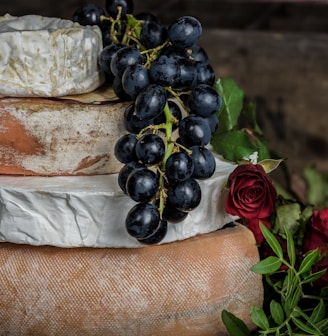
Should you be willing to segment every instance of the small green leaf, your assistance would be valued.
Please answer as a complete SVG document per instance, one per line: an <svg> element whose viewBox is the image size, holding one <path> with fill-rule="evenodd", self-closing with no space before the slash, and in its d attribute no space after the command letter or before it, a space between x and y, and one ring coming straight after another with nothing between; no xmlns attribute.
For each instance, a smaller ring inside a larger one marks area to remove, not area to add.
<svg viewBox="0 0 328 336"><path fill-rule="evenodd" d="M221 95L222 101L222 106L218 114L219 120L218 132L226 132L232 130L236 126L243 107L244 91L238 87L234 80L230 78L219 79L215 84L216 91Z"/></svg>
<svg viewBox="0 0 328 336"><path fill-rule="evenodd" d="M235 130L237 131L232 131L224 133L218 133L216 132L212 138L211 144L212 144L214 151L221 155L226 159L230 161L236 162L241 160L247 158L256 151L256 147L252 143L247 133L241 130Z"/></svg>
<svg viewBox="0 0 328 336"><path fill-rule="evenodd" d="M316 327L324 334L322 335L327 335L328 333L328 318L325 319L320 321L321 322L316 323Z"/></svg>
<svg viewBox="0 0 328 336"><path fill-rule="evenodd" d="M258 307L252 307L251 310L251 318L254 324L263 330L265 330L269 329L269 322L263 309Z"/></svg>
<svg viewBox="0 0 328 336"><path fill-rule="evenodd" d="M259 163L263 168L267 174L268 174L275 170L280 164L280 163L284 161L282 160L269 159L265 159L259 162Z"/></svg>
<svg viewBox="0 0 328 336"><path fill-rule="evenodd" d="M272 316L273 319L277 325L281 325L284 321L284 312L280 303L279 303L274 300L273 299L270 303L270 312Z"/></svg>
<svg viewBox="0 0 328 336"><path fill-rule="evenodd" d="M310 274L305 276L302 281L302 284L311 283L317 280L321 277L326 273L326 270L324 269L315 273Z"/></svg>
<svg viewBox="0 0 328 336"><path fill-rule="evenodd" d="M262 161L270 158L271 156L270 152L266 143L258 138L255 139L257 151L258 153L258 157L259 161Z"/></svg>
<svg viewBox="0 0 328 336"><path fill-rule="evenodd" d="M281 267L282 263L280 259L274 256L270 256L266 258L265 258L255 265L251 267L251 271L252 271L259 274L271 274L278 270Z"/></svg>
<svg viewBox="0 0 328 336"><path fill-rule="evenodd" d="M324 179L323 175L318 172L314 167L309 167L304 170L304 176L306 180L306 182L308 186L308 193L307 197L310 204L317 205L321 204L324 200L325 198L325 194L327 186Z"/></svg>
<svg viewBox="0 0 328 336"><path fill-rule="evenodd" d="M274 252L278 257L282 259L283 257L283 251L281 246L278 241L275 237L270 231L270 230L263 225L264 224L260 222L260 228L262 232L264 237Z"/></svg>
<svg viewBox="0 0 328 336"><path fill-rule="evenodd" d="M319 259L319 249L315 249L317 250L313 250L306 255L301 264L299 269L298 274L302 274L308 272L312 267Z"/></svg>
<svg viewBox="0 0 328 336"><path fill-rule="evenodd" d="M290 264L295 267L296 257L295 245L293 237L287 226L285 227L285 231L287 239L287 252L289 259Z"/></svg>
<svg viewBox="0 0 328 336"><path fill-rule="evenodd" d="M291 233L292 234L294 234L297 230L299 226L299 221L301 213L301 208L299 203L286 203L288 204L284 204L277 207L276 212L277 217L276 222L276 226L279 231L279 233L284 234L285 234L285 227L287 227Z"/></svg>
<svg viewBox="0 0 328 336"><path fill-rule="evenodd" d="M324 319L326 312L325 307L325 303L324 305L323 299L320 299L320 300L317 306L314 308L310 317L311 322L314 324L316 324L323 319Z"/></svg>
<svg viewBox="0 0 328 336"><path fill-rule="evenodd" d="M230 335L231 336L249 336L250 332L248 328L244 322L237 317L231 313L225 310L223 310L221 314L221 317L224 324L226 328Z"/></svg>
<svg viewBox="0 0 328 336"><path fill-rule="evenodd" d="M318 332L303 322L299 319L293 316L292 315L292 320L295 325L300 329L305 332L309 333L311 335L318 335Z"/></svg>
<svg viewBox="0 0 328 336"><path fill-rule="evenodd" d="M249 102L251 103L248 103L244 111L245 115L250 126L258 135L262 135L264 134L257 122L256 113L256 104L253 102Z"/></svg>

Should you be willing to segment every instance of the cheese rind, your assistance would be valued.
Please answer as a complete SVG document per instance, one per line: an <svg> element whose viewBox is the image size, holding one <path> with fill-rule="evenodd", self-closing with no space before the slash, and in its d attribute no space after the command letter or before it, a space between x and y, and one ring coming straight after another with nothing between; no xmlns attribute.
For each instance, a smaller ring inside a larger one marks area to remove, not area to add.
<svg viewBox="0 0 328 336"><path fill-rule="evenodd" d="M117 173L123 165L114 157L114 147L117 139L126 133L123 123L123 114L127 103L117 101L109 101L100 104L82 103L76 101L35 98L2 98L0 102L0 174L41 175L47 176L62 175L88 175Z"/></svg>
<svg viewBox="0 0 328 336"><path fill-rule="evenodd" d="M228 335L221 319L221 313L224 308L240 318L250 327L254 327L250 318L250 310L252 306L261 307L263 302L263 287L260 275L250 271L251 267L259 261L258 251L252 234L245 226L237 226L178 242L139 249L90 249L86 248L64 249L46 246L40 247L2 243L0 251L0 281L3 288L0 303L1 331L7 335L50 335L65 336L69 335L162 336L172 335L187 336L219 336Z"/></svg>
<svg viewBox="0 0 328 336"><path fill-rule="evenodd" d="M117 173L112 175L57 177L22 177L0 176L0 240L14 243L36 245L52 245L62 247L78 247L82 246L97 247L145 247L126 232L125 219L128 212L136 203L121 191L117 182ZM236 218L227 214L224 209L224 199L222 191L229 175L236 166L217 157L217 170L211 178L199 182L201 187L202 197L200 205L188 214L187 218L179 223L169 223L168 232L162 243L182 240L196 235L215 231Z"/></svg>
<svg viewBox="0 0 328 336"><path fill-rule="evenodd" d="M1 52L0 59L0 96L25 97L55 97L73 94L78 94L92 91L101 85L104 81L104 75L98 63L98 57L103 47L100 28L96 26L82 26L72 21L35 15L28 15L17 17L8 14L0 18L0 48Z"/></svg>

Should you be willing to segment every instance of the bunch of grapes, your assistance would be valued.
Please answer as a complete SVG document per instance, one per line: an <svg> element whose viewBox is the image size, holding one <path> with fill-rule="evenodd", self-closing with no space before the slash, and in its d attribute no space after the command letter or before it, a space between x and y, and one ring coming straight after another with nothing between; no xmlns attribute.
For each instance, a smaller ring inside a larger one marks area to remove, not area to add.
<svg viewBox="0 0 328 336"><path fill-rule="evenodd" d="M183 220L189 212L199 205L201 198L201 190L198 181L212 176L215 170L215 160L213 154L207 147L218 125L217 113L221 105L221 98L214 88L215 74L204 49L197 44L202 32L201 24L196 18L189 16L180 17L167 27L160 23L157 17L150 13L143 13L133 16L133 0L106 0L106 11L94 5L87 5L78 9L72 19L84 25L98 25L102 31L104 47L100 55L99 62L119 99L131 101L124 113L124 123L127 133L118 140L115 146L115 157L124 164L118 175L119 187L137 203L126 215L126 228L128 233L144 244L156 244L166 236L168 221L174 223Z"/></svg>

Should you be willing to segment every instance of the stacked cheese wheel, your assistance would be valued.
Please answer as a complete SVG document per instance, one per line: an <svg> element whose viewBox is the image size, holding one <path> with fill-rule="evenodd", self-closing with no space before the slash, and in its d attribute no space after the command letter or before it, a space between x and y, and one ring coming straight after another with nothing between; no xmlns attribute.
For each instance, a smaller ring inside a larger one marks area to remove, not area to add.
<svg viewBox="0 0 328 336"><path fill-rule="evenodd" d="M97 55L101 46L101 35L97 27L83 27L69 21L33 16L17 18L6 16L0 20L0 43L6 44L6 57L0 90L0 165L0 269L2 288L0 307L1 331L7 335L191 335L223 335L225 331L220 315L223 308L233 312L250 325L249 310L252 305L262 305L262 291L261 278L249 270L259 259L253 236L246 228L238 225L218 230L234 219L224 212L221 191L228 176L236 166L217 157L217 169L213 177L202 184L203 203L181 223L169 224L167 239L157 246L145 246L128 236L124 226L124 213L129 201L115 183L121 165L113 156L114 143L124 132L122 124L123 103L104 94L101 87L102 75L97 63ZM51 52L53 57L46 57L41 51ZM36 67L42 63L42 74ZM34 40L41 44L36 49Z"/></svg>

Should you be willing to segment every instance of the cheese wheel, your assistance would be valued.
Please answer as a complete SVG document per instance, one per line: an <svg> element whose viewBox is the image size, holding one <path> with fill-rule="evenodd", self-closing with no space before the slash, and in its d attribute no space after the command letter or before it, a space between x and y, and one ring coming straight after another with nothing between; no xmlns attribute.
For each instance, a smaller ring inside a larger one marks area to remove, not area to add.
<svg viewBox="0 0 328 336"><path fill-rule="evenodd" d="M253 327L250 318L250 306L262 306L263 292L261 277L250 271L251 266L258 262L259 258L253 235L247 228L238 225L179 242L140 249L94 249L88 248L66 249L51 247L38 247L5 243L0 243L0 275L1 291L0 310L1 332L6 335L43 335L124 336L128 335L141 336L166 336L171 335L204 336L227 335L221 319L221 311L226 309L245 321L248 326Z"/></svg>
<svg viewBox="0 0 328 336"><path fill-rule="evenodd" d="M87 175L106 174L118 172L122 165L114 156L114 146L118 138L126 133L123 123L123 113L127 104L117 101L109 101L98 104L84 103L74 100L58 100L38 98L2 98L0 102L0 174L41 175L47 176L62 175Z"/></svg>
<svg viewBox="0 0 328 336"><path fill-rule="evenodd" d="M144 247L144 245L128 234L125 225L125 219L128 212L136 203L121 191L118 185L118 174L109 175L81 176L30 177L0 176L0 241L38 245L50 245L62 247ZM168 223L168 231L162 243L185 239L203 233L215 231L237 218L226 213L224 209L224 196L222 192L230 173L235 169L236 165L216 157L216 171L212 177L199 182L202 194L201 203L182 221L178 223Z"/></svg>
<svg viewBox="0 0 328 336"><path fill-rule="evenodd" d="M104 75L98 63L98 57L103 47L101 32L98 26L83 26L70 20L65 20L57 18L44 17L37 15L28 15L17 17L8 14L0 18L0 48L1 52L0 65L0 96L25 97L52 97L89 92L100 86L104 81Z"/></svg>

